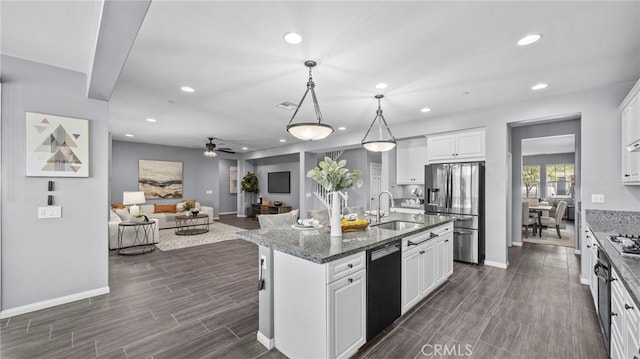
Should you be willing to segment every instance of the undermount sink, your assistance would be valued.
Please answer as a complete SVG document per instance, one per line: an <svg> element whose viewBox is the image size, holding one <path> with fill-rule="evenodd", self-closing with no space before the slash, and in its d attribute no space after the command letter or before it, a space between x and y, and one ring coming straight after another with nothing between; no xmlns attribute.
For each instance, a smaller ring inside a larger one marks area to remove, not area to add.
<svg viewBox="0 0 640 359"><path fill-rule="evenodd" d="M405 230L417 227L420 225L419 223L406 221L396 220L388 222L379 224L370 225L372 226L370 227L381 228L379 229L398 230Z"/></svg>

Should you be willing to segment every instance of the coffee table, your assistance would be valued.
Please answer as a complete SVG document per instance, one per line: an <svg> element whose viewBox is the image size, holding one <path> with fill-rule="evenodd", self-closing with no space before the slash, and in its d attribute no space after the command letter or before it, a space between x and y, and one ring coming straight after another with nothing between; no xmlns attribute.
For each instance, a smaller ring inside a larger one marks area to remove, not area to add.
<svg viewBox="0 0 640 359"><path fill-rule="evenodd" d="M175 235L194 235L201 234L205 233L209 231L209 218L208 214L200 213L196 215L179 215L175 217L176 223Z"/></svg>

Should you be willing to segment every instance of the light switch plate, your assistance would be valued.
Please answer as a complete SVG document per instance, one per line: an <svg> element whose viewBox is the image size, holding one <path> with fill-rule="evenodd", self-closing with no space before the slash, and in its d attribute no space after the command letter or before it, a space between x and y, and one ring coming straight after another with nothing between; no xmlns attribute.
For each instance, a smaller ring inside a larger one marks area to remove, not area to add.
<svg viewBox="0 0 640 359"><path fill-rule="evenodd" d="M592 194L591 198L591 202L594 203L605 203L604 194Z"/></svg>
<svg viewBox="0 0 640 359"><path fill-rule="evenodd" d="M213 191L211 190L206 190L206 194L213 194Z"/></svg>
<svg viewBox="0 0 640 359"><path fill-rule="evenodd" d="M310 198L311 197L311 193L305 193L306 198Z"/></svg>
<svg viewBox="0 0 640 359"><path fill-rule="evenodd" d="M61 218L61 206L48 206L46 207L38 207L38 217L39 219L52 218Z"/></svg>

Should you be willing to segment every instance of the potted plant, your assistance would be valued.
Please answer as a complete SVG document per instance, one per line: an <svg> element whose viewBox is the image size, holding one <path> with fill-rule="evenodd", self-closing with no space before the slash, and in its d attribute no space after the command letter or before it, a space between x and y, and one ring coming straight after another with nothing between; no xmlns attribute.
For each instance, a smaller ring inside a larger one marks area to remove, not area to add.
<svg viewBox="0 0 640 359"><path fill-rule="evenodd" d="M259 188L258 179L256 175L250 171L248 171L246 175L242 178L241 185L242 189L244 192L253 193L257 193L259 192ZM251 201L253 202L252 198Z"/></svg>
<svg viewBox="0 0 640 359"><path fill-rule="evenodd" d="M187 216L192 214L193 211L195 207L194 203L190 202L185 202L182 207L183 211Z"/></svg>
<svg viewBox="0 0 640 359"><path fill-rule="evenodd" d="M339 195L345 196L339 191L352 187L355 181L358 187L362 186L361 171L356 169L352 171L346 168L346 160L342 160L337 162L325 156L325 159L307 173L307 177L311 178L317 182L328 191L332 194L331 208L329 208L331 229L331 236L341 236L342 232L341 227L341 221L340 214L341 212Z"/></svg>
<svg viewBox="0 0 640 359"><path fill-rule="evenodd" d="M134 222L148 222L148 220L146 216L143 212L139 212L137 213L132 215L131 217L131 221Z"/></svg>

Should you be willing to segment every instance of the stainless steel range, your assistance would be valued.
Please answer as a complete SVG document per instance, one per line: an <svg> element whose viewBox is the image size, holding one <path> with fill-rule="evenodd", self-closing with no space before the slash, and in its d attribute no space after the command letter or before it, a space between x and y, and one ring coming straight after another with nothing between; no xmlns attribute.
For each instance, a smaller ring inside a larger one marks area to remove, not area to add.
<svg viewBox="0 0 640 359"><path fill-rule="evenodd" d="M620 234L615 235L610 235L609 240L611 243L621 255L625 256L640 257L640 235Z"/></svg>

